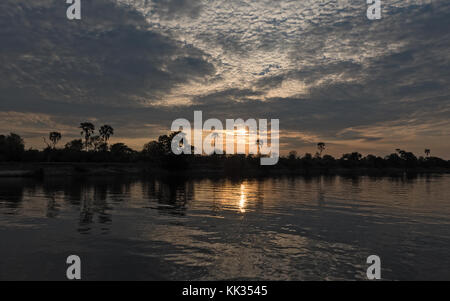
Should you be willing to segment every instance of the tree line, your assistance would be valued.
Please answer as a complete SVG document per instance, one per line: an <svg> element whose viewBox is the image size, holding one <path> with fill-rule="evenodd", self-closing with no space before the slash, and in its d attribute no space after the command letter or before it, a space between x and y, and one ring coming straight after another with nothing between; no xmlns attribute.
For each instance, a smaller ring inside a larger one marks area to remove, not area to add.
<svg viewBox="0 0 450 301"><path fill-rule="evenodd" d="M159 162L171 159L179 163L176 157L172 154L171 147L171 142L176 133L160 136L158 140L146 143L141 151L136 151L129 147L124 143L119 143L109 144L110 139L114 134L114 128L109 125L104 125L99 128L97 133L95 124L88 122L80 123L80 139L75 139L67 143L61 147L59 145L63 137L61 133L56 131L50 132L48 136L42 138L46 146L43 150L30 148L26 150L24 139L20 136L14 133L7 135L0 135L0 162L133 162L150 161Z"/></svg>
<svg viewBox="0 0 450 301"><path fill-rule="evenodd" d="M25 149L25 144L23 138L16 134L0 135L0 162L130 162L149 162L167 168L186 168L190 165L219 166L225 168L237 169L248 168L257 168L259 164L259 155L213 155L209 156L191 155L183 155L177 156L172 153L171 147L172 139L178 134L177 132L161 136L157 139L146 144L141 151L134 150L123 143L109 144L110 139L114 134L114 128L109 125L102 125L96 133L95 125L89 122L80 123L80 139L75 139L67 143L62 147L58 147L63 135L58 132L50 132L48 137L42 137L46 145L45 150ZM429 148L425 149L423 155L417 156L411 152L400 149L396 149L394 153L384 157L372 155L364 156L358 152L347 153L338 158L325 154L326 146L325 142L318 142L315 155L307 153L302 156L298 155L296 151L291 151L288 156L281 157L278 165L272 168L303 169L358 168L450 168L450 162L440 158L432 156Z"/></svg>

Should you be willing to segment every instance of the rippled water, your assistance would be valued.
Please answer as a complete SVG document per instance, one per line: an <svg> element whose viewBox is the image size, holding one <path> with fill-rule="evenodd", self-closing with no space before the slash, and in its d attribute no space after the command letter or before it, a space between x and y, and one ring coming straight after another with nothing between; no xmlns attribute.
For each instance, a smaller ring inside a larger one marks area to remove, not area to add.
<svg viewBox="0 0 450 301"><path fill-rule="evenodd" d="M44 181L29 179L0 179L0 279L29 280L65 279L67 255L75 254L81 256L83 280L316 280L365 279L368 255L376 254L382 258L382 279L433 279L450 280L450 175L404 178L335 177L251 179L238 180L212 179L191 180L173 179L145 179L93 178L81 180L48 179Z"/></svg>

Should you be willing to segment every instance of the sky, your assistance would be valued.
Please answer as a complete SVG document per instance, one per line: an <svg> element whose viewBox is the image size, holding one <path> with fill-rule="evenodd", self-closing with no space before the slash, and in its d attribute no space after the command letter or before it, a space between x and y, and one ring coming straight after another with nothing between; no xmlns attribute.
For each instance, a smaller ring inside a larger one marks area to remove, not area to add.
<svg viewBox="0 0 450 301"><path fill-rule="evenodd" d="M68 20L66 14L67 4L62 0L1 0L0 8L0 134L17 133L25 139L26 147L45 148L42 137L55 130L63 134L62 145L72 139L81 138L78 124L89 120L98 127L106 123L116 128L112 142L124 142L139 151L145 143L169 132L172 121L178 118L193 120L194 111L201 110L205 118L280 119L280 153L296 150L299 154L314 153L318 142L326 142L326 153L338 156L355 150L365 154L387 155L400 148L422 155L425 148L430 148L433 154L450 160L450 2L446 0L383 0L381 20L369 20L366 15L368 4L363 0L81 0L82 20Z"/></svg>

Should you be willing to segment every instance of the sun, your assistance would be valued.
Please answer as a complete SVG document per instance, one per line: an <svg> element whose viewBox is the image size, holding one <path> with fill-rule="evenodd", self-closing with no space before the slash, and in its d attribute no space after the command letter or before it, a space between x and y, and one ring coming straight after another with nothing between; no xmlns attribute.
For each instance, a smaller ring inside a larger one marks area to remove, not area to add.
<svg viewBox="0 0 450 301"><path fill-rule="evenodd" d="M249 132L245 129L237 129L239 130L235 130L235 134L240 135L247 135L248 133Z"/></svg>

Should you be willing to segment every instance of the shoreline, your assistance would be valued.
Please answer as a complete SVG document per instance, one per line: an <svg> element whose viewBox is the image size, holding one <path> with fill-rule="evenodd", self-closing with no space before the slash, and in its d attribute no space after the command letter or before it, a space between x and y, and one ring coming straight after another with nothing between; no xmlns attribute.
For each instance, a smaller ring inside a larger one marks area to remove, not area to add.
<svg viewBox="0 0 450 301"><path fill-rule="evenodd" d="M253 167L230 171L223 166L208 166L202 165L194 166L181 170L169 170L147 163L0 163L0 178L35 178L58 177L91 176L161 176L171 176L200 177L204 176L243 177L288 176L316 176L327 175L332 176L336 175L347 176L401 176L409 174L450 174L450 169L446 168L415 168L411 169L395 168L315 168L303 169L281 168L257 168Z"/></svg>

